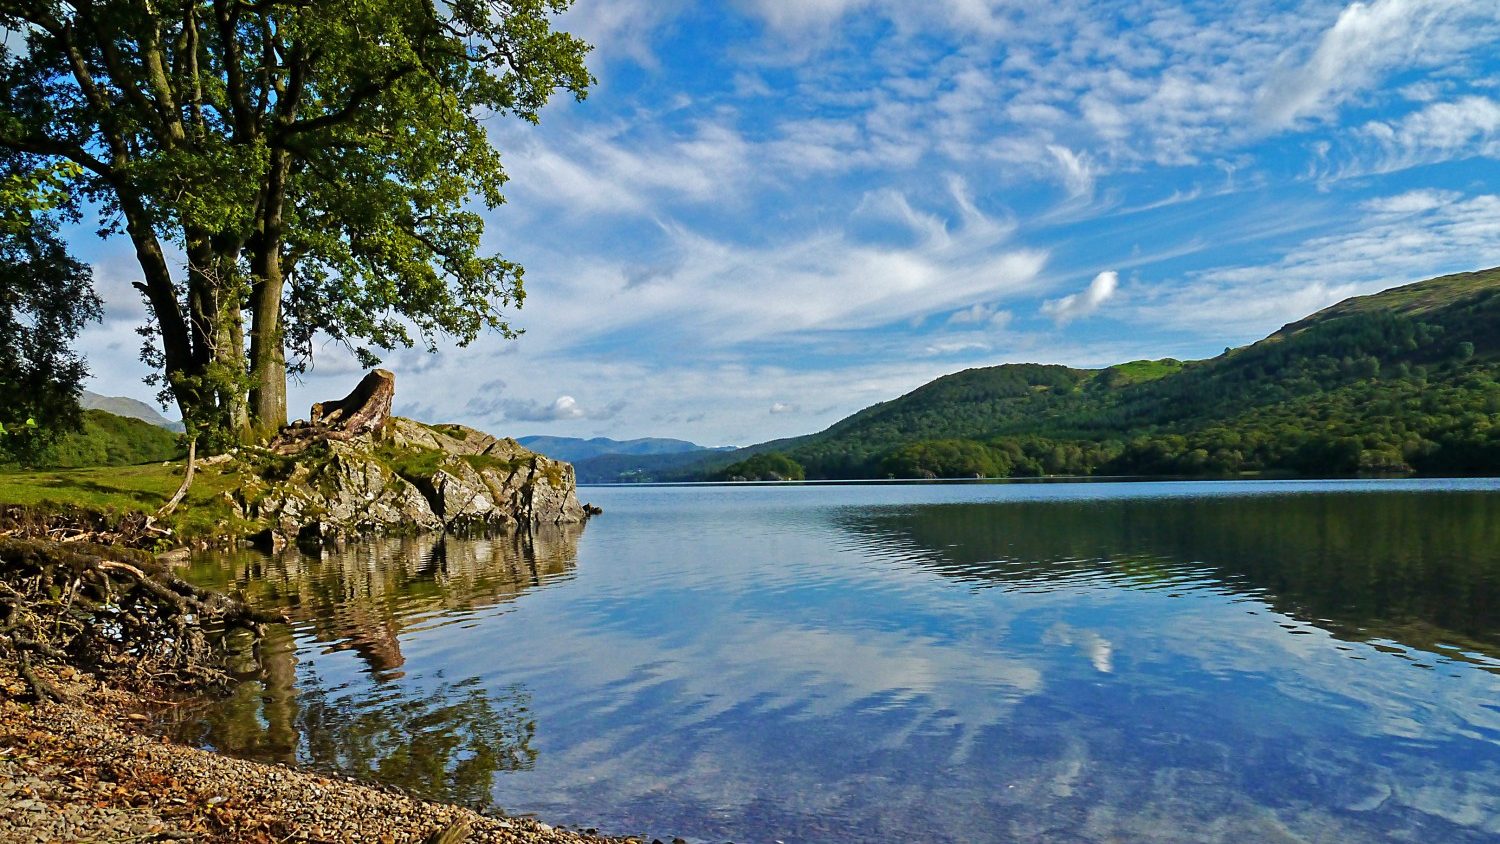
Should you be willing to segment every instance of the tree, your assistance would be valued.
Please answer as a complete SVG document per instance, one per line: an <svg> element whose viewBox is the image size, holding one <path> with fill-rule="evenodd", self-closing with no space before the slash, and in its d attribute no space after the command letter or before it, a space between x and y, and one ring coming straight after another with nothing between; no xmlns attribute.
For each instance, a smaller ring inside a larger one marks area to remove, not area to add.
<svg viewBox="0 0 1500 844"><path fill-rule="evenodd" d="M717 480L738 481L802 481L807 476L804 469L800 464L778 451L764 454L757 454L724 468L717 476Z"/></svg>
<svg viewBox="0 0 1500 844"><path fill-rule="evenodd" d="M87 369L82 359L71 351L71 342L87 322L99 318L102 306L92 289L90 269L71 258L58 238L55 221L39 216L26 225L0 229L0 398L0 431L0 460L30 463L58 436L79 426L81 412L77 401Z"/></svg>
<svg viewBox="0 0 1500 844"><path fill-rule="evenodd" d="M69 162L62 162L51 168L7 173L0 177L0 233L13 234L23 232L32 226L34 214L53 210L68 200L64 187L69 179L81 175L81 169Z"/></svg>
<svg viewBox="0 0 1500 844"><path fill-rule="evenodd" d="M501 309L522 303L522 268L481 250L482 220L471 205L499 206L505 174L486 133L486 117L510 114L532 123L558 88L582 99L592 81L582 61L589 47L550 25L572 0L351 0L168 0L150 4L127 0L0 0L0 26L25 34L25 48L0 53L0 146L43 163L68 160L82 168L76 193L103 211L105 232L123 231L134 244L152 320L147 353L192 430L266 435L285 423L288 350L293 371L309 365L314 334L327 334L373 365L379 352L448 335L465 344L487 329L514 334ZM168 256L173 248L185 256L185 270L176 273Z"/></svg>

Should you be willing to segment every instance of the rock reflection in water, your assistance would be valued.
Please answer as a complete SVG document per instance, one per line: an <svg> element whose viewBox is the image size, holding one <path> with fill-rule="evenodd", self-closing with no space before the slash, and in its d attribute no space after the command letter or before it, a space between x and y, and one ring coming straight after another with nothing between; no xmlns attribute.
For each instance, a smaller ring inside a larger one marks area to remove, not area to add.
<svg viewBox="0 0 1500 844"><path fill-rule="evenodd" d="M229 700L183 712L175 728L177 738L245 757L314 767L400 786L420 796L487 807L495 773L530 768L536 757L530 693L522 686L488 686L476 678L406 677L403 639L430 627L461 622L480 611L498 609L530 589L572 577L581 526L565 526L482 538L424 536L384 539L310 554L293 549L271 556L253 552L200 556L187 575L199 584L243 591L259 608L284 610L292 625L271 627L261 649L261 671L235 688ZM320 644L325 653L352 652L372 681L338 683L299 667L296 652L310 643Z"/></svg>

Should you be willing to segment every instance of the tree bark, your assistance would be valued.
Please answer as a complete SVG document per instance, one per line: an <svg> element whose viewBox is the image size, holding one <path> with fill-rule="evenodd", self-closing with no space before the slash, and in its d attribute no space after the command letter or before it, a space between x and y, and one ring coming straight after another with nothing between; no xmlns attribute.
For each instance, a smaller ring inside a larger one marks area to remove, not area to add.
<svg viewBox="0 0 1500 844"><path fill-rule="evenodd" d="M184 419L200 418L203 412L201 390L190 380L200 373L194 362L190 331L178 300L170 269L161 246L138 199L117 188L127 225L127 232L134 244L144 280L136 285L145 295L153 311L162 343L164 371Z"/></svg>
<svg viewBox="0 0 1500 844"><path fill-rule="evenodd" d="M284 282L275 261L270 268L260 270L252 291L252 314L250 351L252 384L249 405L252 432L259 437L271 437L287 423L287 410L285 356L280 318L280 305Z"/></svg>
<svg viewBox="0 0 1500 844"><path fill-rule="evenodd" d="M252 433L260 437L273 437L287 423L286 369L281 307L285 281L281 259L283 224L282 213L290 156L286 149L273 148L263 201L260 228L251 246L253 284L250 304L252 313L250 352L251 379L250 408Z"/></svg>
<svg viewBox="0 0 1500 844"><path fill-rule="evenodd" d="M225 237L216 238L205 232L190 233L188 250L189 306L194 361L204 372L214 376L205 387L205 400L212 404L213 424L222 427L232 439L244 440L249 432L246 399L246 353L243 342L243 296L238 283L238 246Z"/></svg>

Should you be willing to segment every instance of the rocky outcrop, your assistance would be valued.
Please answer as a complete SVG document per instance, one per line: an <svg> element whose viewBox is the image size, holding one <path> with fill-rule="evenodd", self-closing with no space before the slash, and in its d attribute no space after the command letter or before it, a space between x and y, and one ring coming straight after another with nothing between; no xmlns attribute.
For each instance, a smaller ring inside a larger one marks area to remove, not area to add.
<svg viewBox="0 0 1500 844"><path fill-rule="evenodd" d="M352 535L579 523L598 511L578 504L573 466L527 450L512 439L495 437L460 425L429 425L390 415L395 386L394 374L374 369L345 399L314 404L310 422L295 422L262 447L245 449L226 459L241 482L228 497L242 519L258 527L273 546L295 539L337 540Z"/></svg>
<svg viewBox="0 0 1500 844"><path fill-rule="evenodd" d="M275 544L291 539L338 539L346 536L418 530L458 530L582 522L587 514L576 498L574 467L527 450L512 439L495 437L460 425L432 426L393 416L379 429L345 440L325 440L289 456L270 451L244 452L238 457L245 482L232 496L245 519L264 525Z"/></svg>
<svg viewBox="0 0 1500 844"><path fill-rule="evenodd" d="M432 426L393 416L378 429L343 440L324 440L305 446L292 456L269 449L241 451L235 458L242 485L230 495L243 518L264 527L263 535L275 546L296 539L338 540L350 536L417 531L451 531L583 522L587 515L577 499L573 466L526 450L512 439L495 437L460 425Z"/></svg>

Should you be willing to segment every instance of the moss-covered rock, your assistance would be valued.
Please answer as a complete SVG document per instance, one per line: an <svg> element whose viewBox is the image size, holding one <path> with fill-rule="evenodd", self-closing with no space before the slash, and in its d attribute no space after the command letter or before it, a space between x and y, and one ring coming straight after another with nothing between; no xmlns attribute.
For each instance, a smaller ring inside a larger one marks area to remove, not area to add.
<svg viewBox="0 0 1500 844"><path fill-rule="evenodd" d="M515 441L457 425L431 426L393 416L379 430L344 442L332 441L290 457L246 448L232 458L244 480L234 497L246 520L263 524L274 543L296 538L330 539L353 535L421 530L451 530L581 522L586 516L577 499L573 466L529 451Z"/></svg>

